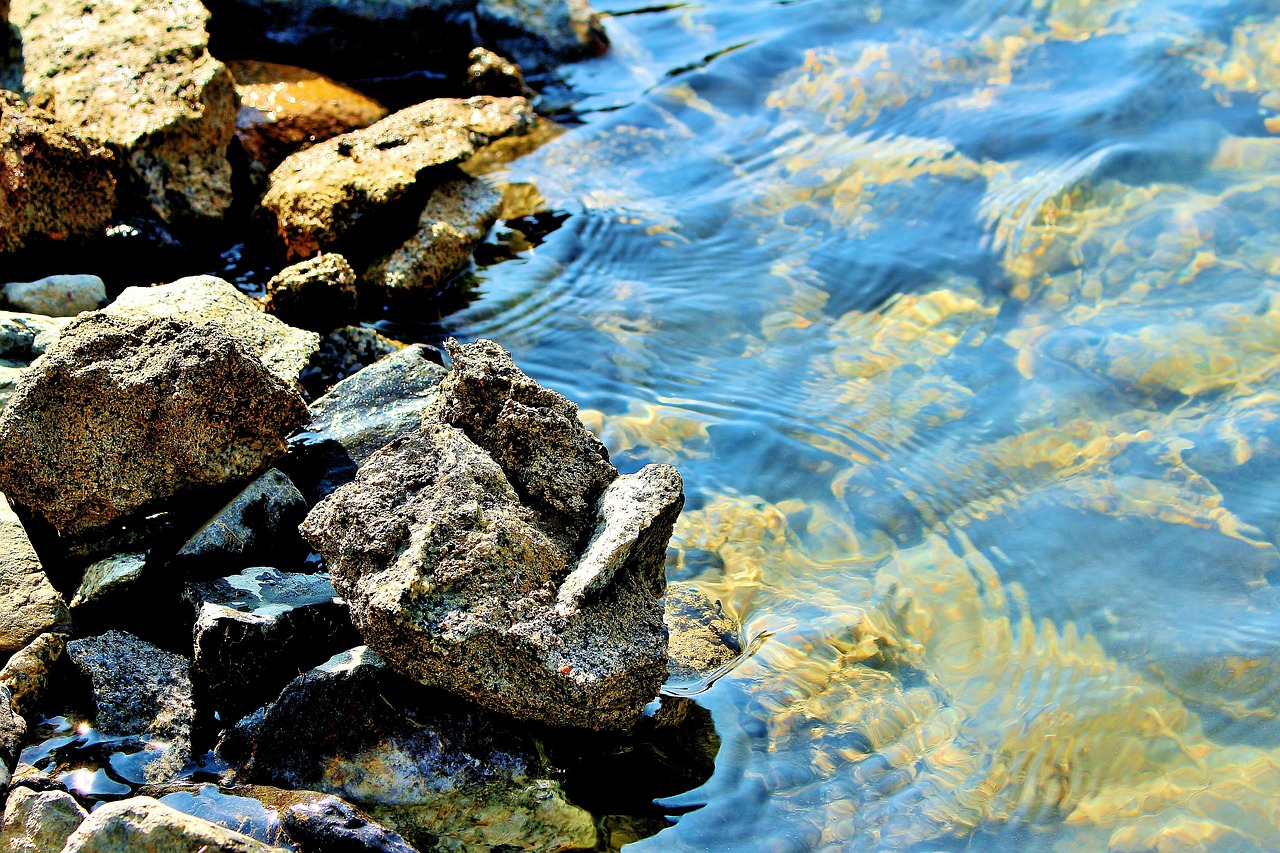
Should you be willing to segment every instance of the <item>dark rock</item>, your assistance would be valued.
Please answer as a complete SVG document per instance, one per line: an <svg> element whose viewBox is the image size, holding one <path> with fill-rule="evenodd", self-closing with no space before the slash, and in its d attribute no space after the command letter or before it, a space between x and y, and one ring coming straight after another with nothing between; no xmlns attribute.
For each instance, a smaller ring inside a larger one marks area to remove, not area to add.
<svg viewBox="0 0 1280 853"><path fill-rule="evenodd" d="M0 196L0 252L14 251L34 240L53 241L90 236L108 223L115 203L115 181L111 174L113 158L107 149L46 112L26 105L16 94L0 90L0 184L6 191ZM0 23L0 32L8 29Z"/></svg>
<svg viewBox="0 0 1280 853"><path fill-rule="evenodd" d="M267 853L280 850L242 834L184 813L148 797L136 797L104 805L94 811L67 840L63 853L176 853L180 851L218 851L222 853Z"/></svg>
<svg viewBox="0 0 1280 853"><path fill-rule="evenodd" d="M526 85L521 69L516 64L493 52L482 47L477 47L469 53L468 58L471 63L466 70L466 81L469 88L473 93L495 96L516 96L533 97L535 93Z"/></svg>
<svg viewBox="0 0 1280 853"><path fill-rule="evenodd" d="M65 326L70 322L69 318L58 318L28 313L0 312L0 359L12 359L28 362L44 352L58 337Z"/></svg>
<svg viewBox="0 0 1280 853"><path fill-rule="evenodd" d="M45 632L69 632L71 625L70 614L60 594L53 588L43 570L41 562L21 522L13 512L4 496L0 493L0 655L19 651Z"/></svg>
<svg viewBox="0 0 1280 853"><path fill-rule="evenodd" d="M321 332L327 332L350 322L357 310L356 274L342 255L330 253L321 255L286 268L268 281L262 308L289 324Z"/></svg>
<svg viewBox="0 0 1280 853"><path fill-rule="evenodd" d="M292 679L359 641L345 606L326 575L287 574L271 568L255 568L230 577L188 585L184 597L195 610L193 679L204 706L216 711L224 722L234 722L272 698Z"/></svg>
<svg viewBox="0 0 1280 853"><path fill-rule="evenodd" d="M561 61L604 54L608 46L608 39L598 16L592 12L584 0L478 0L475 13L482 44L518 63L522 68L532 71L547 72Z"/></svg>
<svg viewBox="0 0 1280 853"><path fill-rule="evenodd" d="M66 645L69 659L91 682L94 696L96 728L107 735L143 735L163 744L164 756L147 764L146 775L149 781L159 781L176 776L190 755L191 732L195 711L193 703L189 660L162 650L127 633L109 631L99 636L71 641Z"/></svg>
<svg viewBox="0 0 1280 853"><path fill-rule="evenodd" d="M148 204L165 221L221 219L231 203L230 168L225 152L234 132L236 113L234 82L226 67L208 53L205 26L208 14L197 0L100 0L88 5L70 0L14 0L11 19L23 34L24 86L32 102L111 147L124 165L127 180L121 188Z"/></svg>
<svg viewBox="0 0 1280 853"><path fill-rule="evenodd" d="M667 589L665 600L664 619L669 635L669 674L674 681L682 683L694 683L711 676L743 653L740 623L725 614L719 601L713 601L692 584L671 584Z"/></svg>
<svg viewBox="0 0 1280 853"><path fill-rule="evenodd" d="M360 326L345 326L334 330L322 338L320 349L303 378L304 385L318 397L330 391L335 384L386 357L406 347L405 343L388 337L373 329Z"/></svg>
<svg viewBox="0 0 1280 853"><path fill-rule="evenodd" d="M9 794L0 826L0 849L8 853L60 853L67 839L86 818L88 814L71 795L63 791L48 791L40 792L24 787L15 787Z"/></svg>
<svg viewBox="0 0 1280 853"><path fill-rule="evenodd" d="M78 534L192 489L243 480L261 471L286 451L284 436L306 419L306 407L298 393L287 387L235 338L216 326L167 319L127 320L92 312L70 323L58 341L24 376L0 419L0 487L14 502L32 509L65 535Z"/></svg>
<svg viewBox="0 0 1280 853"><path fill-rule="evenodd" d="M282 816L289 835L305 849L334 853L417 853L399 835L376 822L360 811L344 801L330 796L325 799L291 806Z"/></svg>
<svg viewBox="0 0 1280 853"><path fill-rule="evenodd" d="M105 283L96 275L53 275L35 281L6 283L3 288L5 300L15 309L51 317L71 317L84 311L98 309L106 300Z"/></svg>
<svg viewBox="0 0 1280 853"><path fill-rule="evenodd" d="M504 136L525 133L534 126L534 114L525 98L475 98L466 100L436 99L402 110L362 130L338 136L290 156L271 174L269 187L261 205L275 217L277 231L291 258L307 258L334 244L359 222L367 234L380 228L378 213L393 209L413 191L428 191L443 168L463 162L485 144Z"/></svg>
<svg viewBox="0 0 1280 853"><path fill-rule="evenodd" d="M612 730L631 728L666 677L666 630L662 623L663 563L668 540L683 502L680 476L671 466L650 465L637 474L618 477L601 442L578 422L576 405L525 376L499 346L485 340L466 347L448 343L455 366L441 384L439 402L426 415L421 429L393 441L364 462L354 480L315 507L301 530L323 556L363 638L395 669L425 684L451 690L497 711L550 724Z"/></svg>
<svg viewBox="0 0 1280 853"><path fill-rule="evenodd" d="M26 722L14 707L12 695L8 687L0 685L0 805L3 805L3 796L17 764L27 730Z"/></svg>
<svg viewBox="0 0 1280 853"><path fill-rule="evenodd" d="M188 570L207 570L211 567L226 571L253 565L291 565L305 556L307 549L297 533L297 526L307 513L308 507L304 498L287 475L276 469L270 469L251 483L189 538L179 550L174 559Z"/></svg>
<svg viewBox="0 0 1280 853"><path fill-rule="evenodd" d="M27 646L15 653L0 670L0 684L10 691L12 705L15 712L24 716L32 716L38 709L49 687L55 664L60 660L66 645L65 637L61 634L45 633L37 637Z"/></svg>

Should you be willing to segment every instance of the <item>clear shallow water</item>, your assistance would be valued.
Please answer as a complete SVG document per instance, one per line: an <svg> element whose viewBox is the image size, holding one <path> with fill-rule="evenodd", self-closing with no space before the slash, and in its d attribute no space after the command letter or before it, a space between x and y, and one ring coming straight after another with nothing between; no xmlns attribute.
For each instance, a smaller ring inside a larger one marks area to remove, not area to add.
<svg viewBox="0 0 1280 853"><path fill-rule="evenodd" d="M700 696L725 740L711 781L667 804L679 822L633 850L1280 850L1280 601L1276 593L1280 503L1280 10L1274 3L1125 0L874 4L801 0L797 2L712 2L639 12L613 4L611 55L573 68L584 123L511 167L510 179L533 182L564 222L532 250L479 271L476 301L440 323L443 333L499 340L532 376L578 400L625 470L659 459L681 467L689 500L671 551L669 577L703 585L761 639L757 652Z"/></svg>

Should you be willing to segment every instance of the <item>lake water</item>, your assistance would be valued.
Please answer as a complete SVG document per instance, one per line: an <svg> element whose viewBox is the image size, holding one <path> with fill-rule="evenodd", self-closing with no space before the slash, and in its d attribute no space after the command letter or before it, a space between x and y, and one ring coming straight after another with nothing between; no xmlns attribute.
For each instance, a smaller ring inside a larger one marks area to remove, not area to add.
<svg viewBox="0 0 1280 853"><path fill-rule="evenodd" d="M663 804L679 822L631 850L1280 850L1280 552L1280 6L1239 0L903 0L882 5L846 0L721 0L653 9L607 0L612 53L571 68L582 124L510 167L507 179L534 183L556 216L542 243L479 271L476 301L440 322L442 333L499 340L533 377L579 401L624 470L661 460L681 467L689 501L671 549L668 577L697 583L740 619L758 649L699 696L724 740L711 781ZM525 248L518 222L494 240Z"/></svg>

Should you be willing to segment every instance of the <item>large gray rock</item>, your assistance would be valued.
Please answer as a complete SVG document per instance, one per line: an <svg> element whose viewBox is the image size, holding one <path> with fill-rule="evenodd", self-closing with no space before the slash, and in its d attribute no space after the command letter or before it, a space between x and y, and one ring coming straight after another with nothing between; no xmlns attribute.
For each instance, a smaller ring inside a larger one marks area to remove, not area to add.
<svg viewBox="0 0 1280 853"><path fill-rule="evenodd" d="M31 282L11 282L4 285L4 296L10 306L20 311L54 317L71 317L82 312L96 309L106 301L105 283L96 275L54 275Z"/></svg>
<svg viewBox="0 0 1280 853"><path fill-rule="evenodd" d="M267 471L247 486L212 518L187 539L174 558L186 568L206 569L212 565L225 572L252 565L287 565L306 556L305 548L297 533L297 526L307 513L308 507L305 499L287 475L274 468Z"/></svg>
<svg viewBox="0 0 1280 853"><path fill-rule="evenodd" d="M486 144L501 137L525 134L534 127L535 115L525 99L477 97L465 100L435 99L399 111L366 128L338 136L288 157L271 175L262 206L274 216L278 234L292 258L308 258L339 241L358 224L368 233L379 228L378 217L414 190L425 191L445 178L443 168L463 162Z"/></svg>
<svg viewBox="0 0 1280 853"><path fill-rule="evenodd" d="M46 633L40 635L24 648L13 654L0 671L0 684L10 691L12 706L16 713L30 717L38 710L53 677L55 664L59 661L65 649L66 640L62 634Z"/></svg>
<svg viewBox="0 0 1280 853"><path fill-rule="evenodd" d="M9 794L0 828L0 853L60 853L67 839L87 817L87 813L71 795L64 791L55 790L38 792L25 787L15 787Z"/></svg>
<svg viewBox="0 0 1280 853"><path fill-rule="evenodd" d="M208 14L197 0L99 0L91 4L62 0L14 0L10 20L22 31L24 72L23 84L31 102L112 148L127 166L127 190L145 200L164 221L220 219L231 203L231 170L225 152L234 132L237 109L233 79L226 67L208 53L205 26Z"/></svg>
<svg viewBox="0 0 1280 853"><path fill-rule="evenodd" d="M156 317L171 317L182 320L216 324L246 344L271 371L297 388L301 374L319 347L319 334L293 327L262 311L256 303L223 279L208 275L183 278L164 285L126 288L103 312L107 314L137 319Z"/></svg>
<svg viewBox="0 0 1280 853"><path fill-rule="evenodd" d="M94 811L67 840L63 853L169 853L205 851L223 853L267 853L284 850L263 843L242 834L179 811L152 798L136 797L104 805Z"/></svg>
<svg viewBox="0 0 1280 853"><path fill-rule="evenodd" d="M267 467L286 450L284 437L304 420L308 411L300 396L273 374L241 342L217 326L166 319L128 320L97 312L80 316L24 377L0 419L0 487L14 503L31 508L67 536L82 533L179 494L203 487L243 481Z"/></svg>
<svg viewBox="0 0 1280 853"><path fill-rule="evenodd" d="M601 442L577 421L575 404L526 377L499 346L482 340L470 346L448 345L455 364L419 431L400 437L367 459L353 481L313 508L301 530L323 557L364 638L393 668L423 683L464 695L487 707L525 719L596 729L630 729L666 677L667 634L662 622L665 547L684 500L679 473L669 466L654 465L620 478Z"/></svg>
<svg viewBox="0 0 1280 853"><path fill-rule="evenodd" d="M70 614L61 596L50 583L22 524L10 507L4 495L0 493L0 656L21 650L43 633L54 631L67 632L71 625Z"/></svg>
<svg viewBox="0 0 1280 853"><path fill-rule="evenodd" d="M112 175L113 155L102 145L46 112L26 105L16 94L0 90L0 185L6 189L0 196L0 252L14 251L33 241L49 241L91 236L108 223L115 203L115 181ZM0 22L0 57L3 51L5 25Z"/></svg>

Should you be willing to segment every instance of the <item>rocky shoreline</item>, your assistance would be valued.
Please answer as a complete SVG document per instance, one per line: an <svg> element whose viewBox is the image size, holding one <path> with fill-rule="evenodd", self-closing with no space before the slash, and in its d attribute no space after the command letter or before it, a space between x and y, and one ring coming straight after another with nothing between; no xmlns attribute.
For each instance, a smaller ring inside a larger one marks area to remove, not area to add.
<svg viewBox="0 0 1280 853"><path fill-rule="evenodd" d="M12 0L0 13L0 253L23 278L2 283L0 345L0 852L152 850L610 850L664 825L652 799L694 788L711 773L717 742L706 711L660 690L710 677L742 650L736 626L693 588L667 589L665 550L684 502L680 473L666 464L620 474L571 401L524 374L497 342L447 343L446 352L389 338L363 322L388 310L413 312L441 298L499 219L536 213L535 191L489 183L481 173L552 127L537 114L558 98L557 63L603 50L600 20L575 2L228 0L79 4L56 0ZM207 273L208 245L242 232L277 272L243 287Z"/></svg>

